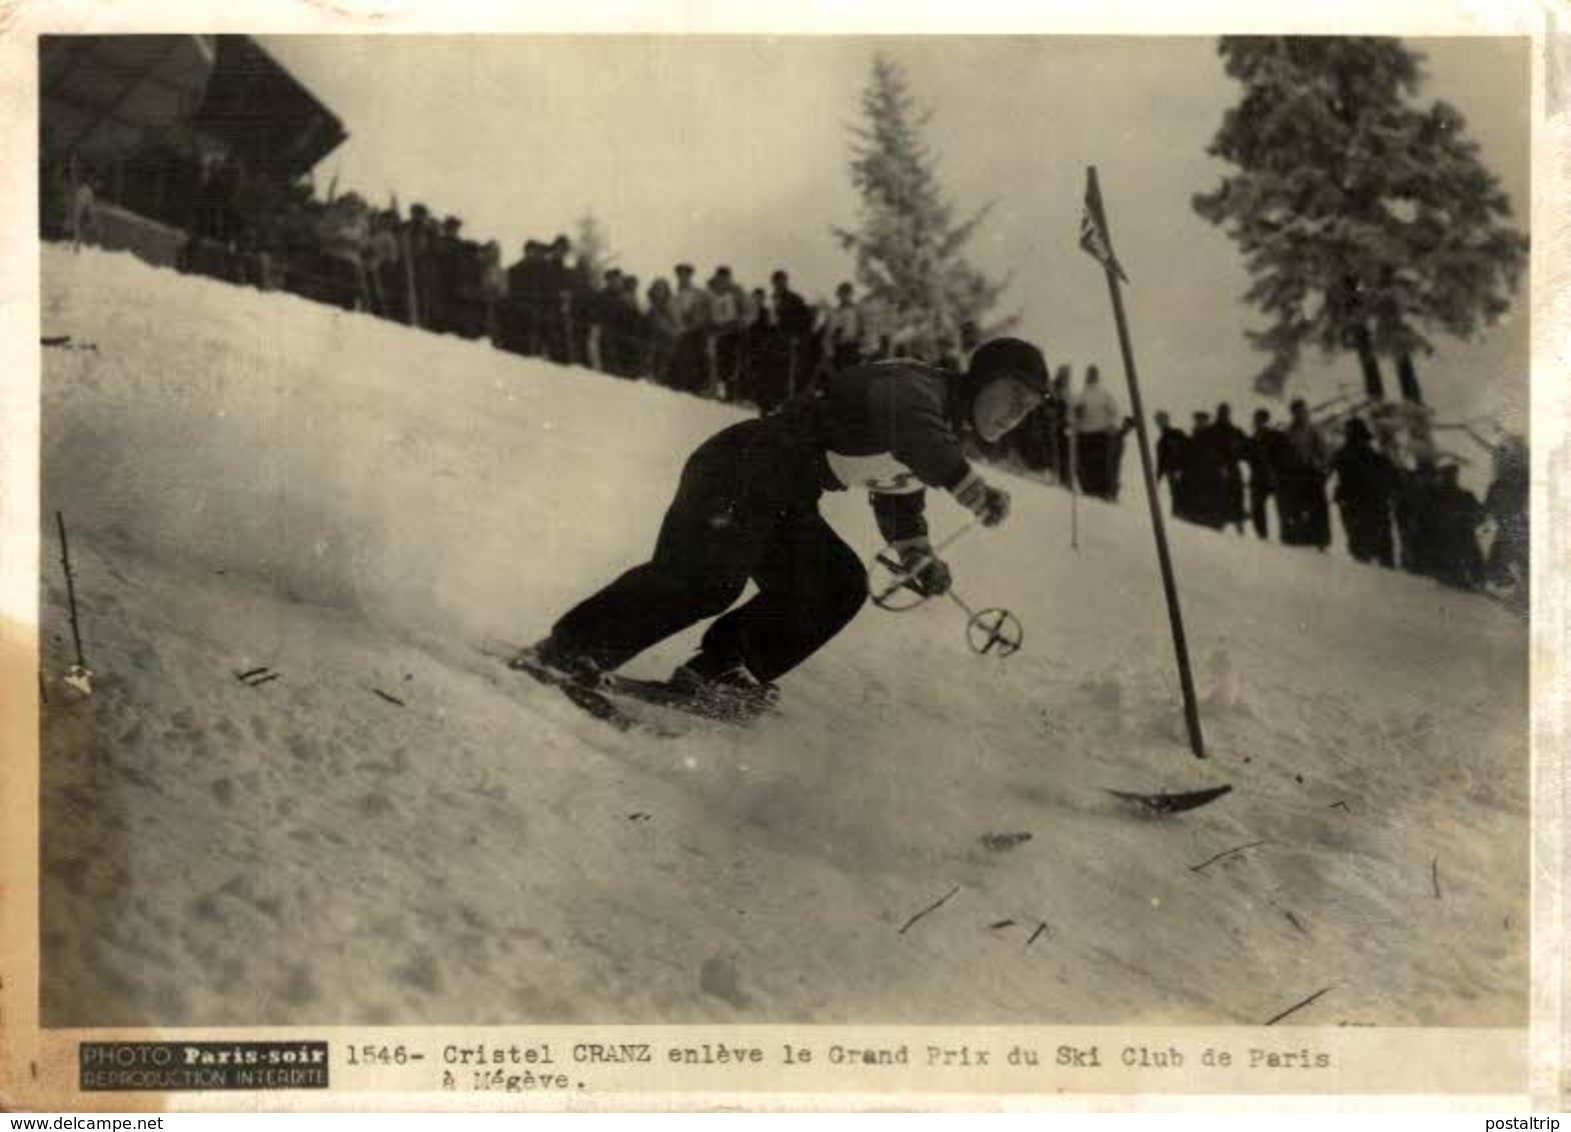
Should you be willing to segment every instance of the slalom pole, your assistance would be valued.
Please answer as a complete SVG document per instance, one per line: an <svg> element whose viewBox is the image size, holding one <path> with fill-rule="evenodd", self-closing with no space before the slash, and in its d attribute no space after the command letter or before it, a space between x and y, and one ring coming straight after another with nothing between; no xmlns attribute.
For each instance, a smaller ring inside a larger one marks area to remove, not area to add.
<svg viewBox="0 0 1571 1132"><path fill-rule="evenodd" d="M1129 388L1139 447L1143 474L1179 671L1189 738L1192 751L1197 758L1206 758L1200 719L1175 579L1159 503L1145 417L1119 280L1122 273L1112 255L1110 237L1100 195L1096 169L1088 166L1086 207L1106 250L1106 257L1092 253L1104 267L1114 314L1122 359Z"/></svg>

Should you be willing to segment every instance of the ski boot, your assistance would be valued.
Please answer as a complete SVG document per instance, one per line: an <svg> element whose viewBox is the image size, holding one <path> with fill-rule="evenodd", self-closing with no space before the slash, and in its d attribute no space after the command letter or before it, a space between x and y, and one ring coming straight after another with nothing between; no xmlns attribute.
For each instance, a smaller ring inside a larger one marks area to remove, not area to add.
<svg viewBox="0 0 1571 1132"><path fill-rule="evenodd" d="M543 672L559 681L596 691L609 691L613 681L610 672L602 668L590 654L569 648L549 636L524 649L508 663L510 668L538 676Z"/></svg>
<svg viewBox="0 0 1571 1132"><path fill-rule="evenodd" d="M672 690L689 697L700 713L731 721L748 721L774 709L779 702L780 690L775 683L758 680L742 661L716 662L701 654L692 660L676 667L668 683Z"/></svg>

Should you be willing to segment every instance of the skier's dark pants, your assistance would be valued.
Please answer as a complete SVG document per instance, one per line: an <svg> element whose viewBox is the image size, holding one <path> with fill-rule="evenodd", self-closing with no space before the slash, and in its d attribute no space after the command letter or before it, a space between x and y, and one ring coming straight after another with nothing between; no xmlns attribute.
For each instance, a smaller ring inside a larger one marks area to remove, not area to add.
<svg viewBox="0 0 1571 1132"><path fill-rule="evenodd" d="M867 595L865 570L855 553L836 535L816 509L821 490L818 452L782 416L733 424L701 445L688 460L649 562L633 569L564 615L553 629L553 639L565 648L586 653L605 669L615 668L656 643L704 619L724 613L705 633L701 650L709 663L742 660L760 680L772 680L799 664L840 631L858 612ZM727 613L751 578L759 592L745 604Z"/></svg>

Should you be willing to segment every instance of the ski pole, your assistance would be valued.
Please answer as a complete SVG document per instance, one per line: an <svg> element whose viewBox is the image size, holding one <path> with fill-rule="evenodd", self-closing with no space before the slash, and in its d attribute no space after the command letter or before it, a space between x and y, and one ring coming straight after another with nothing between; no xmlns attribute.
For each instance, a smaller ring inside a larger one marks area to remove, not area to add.
<svg viewBox="0 0 1571 1132"><path fill-rule="evenodd" d="M944 591L945 593L969 618L973 619L977 616L974 610L952 589Z"/></svg>
<svg viewBox="0 0 1571 1132"><path fill-rule="evenodd" d="M973 518L961 526L940 542L932 547L933 554L943 549L955 542L976 527L980 520Z"/></svg>
<svg viewBox="0 0 1571 1132"><path fill-rule="evenodd" d="M952 589L944 592L967 616L967 635L974 651L983 654L993 653L996 648L998 655L1006 657L1019 650L1023 639L1023 629L1013 614L1003 608L990 608L977 612ZM981 634L983 643L979 644L972 634L973 628ZM988 614L995 615L990 625L985 619Z"/></svg>
<svg viewBox="0 0 1571 1132"><path fill-rule="evenodd" d="M872 595L874 602L880 605L899 589L908 588L920 594L920 590L914 585L913 579L925 569L936 557L938 552L952 544L976 527L980 520L974 518L961 526L930 548L930 552L907 567L884 556L881 551L876 560L897 580L881 591Z"/></svg>

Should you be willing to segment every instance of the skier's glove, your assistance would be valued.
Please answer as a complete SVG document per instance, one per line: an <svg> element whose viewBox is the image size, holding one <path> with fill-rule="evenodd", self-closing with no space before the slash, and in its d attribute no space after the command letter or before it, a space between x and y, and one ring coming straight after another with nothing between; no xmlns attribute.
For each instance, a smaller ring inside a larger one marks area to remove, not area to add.
<svg viewBox="0 0 1571 1132"><path fill-rule="evenodd" d="M1010 498L1007 493L986 483L973 471L953 492L957 501L978 517L984 526L992 527L1001 524L1009 514Z"/></svg>
<svg viewBox="0 0 1571 1132"><path fill-rule="evenodd" d="M952 574L947 564L935 556L928 540L924 538L905 541L896 545L902 567L908 576L910 586L925 597L939 596L947 592L952 585Z"/></svg>

